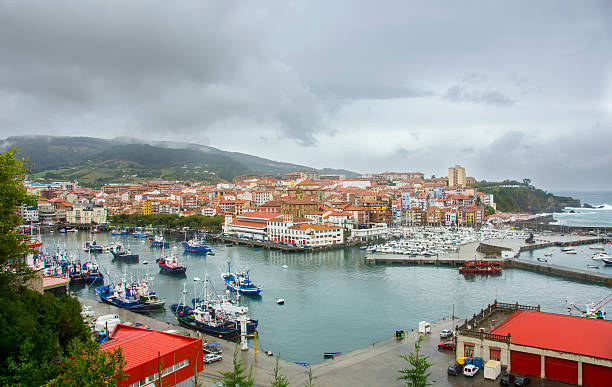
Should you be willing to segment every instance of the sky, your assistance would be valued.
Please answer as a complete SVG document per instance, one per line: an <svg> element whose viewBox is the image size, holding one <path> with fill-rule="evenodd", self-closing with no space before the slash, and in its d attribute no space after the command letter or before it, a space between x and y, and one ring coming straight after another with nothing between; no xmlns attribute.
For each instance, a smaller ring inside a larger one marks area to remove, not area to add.
<svg viewBox="0 0 612 387"><path fill-rule="evenodd" d="M552 190L612 190L612 1L403 1L233 0L172 2L151 0L53 1L0 0L0 137L41 134L104 137L129 136L149 140L187 141L318 168L343 168L362 173L389 171L421 171L427 175L446 176L448 167L459 164L477 179L531 178L534 185Z"/></svg>

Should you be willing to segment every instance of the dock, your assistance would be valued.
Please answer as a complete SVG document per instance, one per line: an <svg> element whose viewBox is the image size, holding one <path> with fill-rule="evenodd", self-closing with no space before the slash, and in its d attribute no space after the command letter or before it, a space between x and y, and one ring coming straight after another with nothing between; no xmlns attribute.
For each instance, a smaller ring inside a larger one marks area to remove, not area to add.
<svg viewBox="0 0 612 387"><path fill-rule="evenodd" d="M539 262L535 262L518 259L512 259L508 261L507 266L520 269L528 270L544 274L568 278L570 279L594 283L612 287L612 275L591 270L586 270Z"/></svg>

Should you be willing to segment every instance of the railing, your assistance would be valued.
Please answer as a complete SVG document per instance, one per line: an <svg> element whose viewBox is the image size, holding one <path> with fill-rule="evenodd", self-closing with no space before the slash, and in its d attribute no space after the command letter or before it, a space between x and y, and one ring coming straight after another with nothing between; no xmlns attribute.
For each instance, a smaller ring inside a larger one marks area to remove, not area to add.
<svg viewBox="0 0 612 387"><path fill-rule="evenodd" d="M494 304L496 305L497 309L508 310L512 310L531 311L535 311L539 312L540 310L540 305L535 306L523 305L517 303L513 304L507 303L499 303L495 302Z"/></svg>
<svg viewBox="0 0 612 387"><path fill-rule="evenodd" d="M489 333L485 332L462 328L457 328L457 334L459 335L476 338L480 339L484 339L501 342L508 343L509 345L511 337L509 333L507 336Z"/></svg>

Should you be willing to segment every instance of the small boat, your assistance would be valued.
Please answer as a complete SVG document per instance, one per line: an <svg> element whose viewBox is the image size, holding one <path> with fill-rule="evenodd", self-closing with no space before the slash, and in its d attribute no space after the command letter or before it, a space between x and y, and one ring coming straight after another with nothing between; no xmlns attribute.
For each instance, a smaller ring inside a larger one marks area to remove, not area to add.
<svg viewBox="0 0 612 387"><path fill-rule="evenodd" d="M327 359L332 359L336 357L341 355L343 353L339 352L324 352L323 355L324 358Z"/></svg>
<svg viewBox="0 0 612 387"><path fill-rule="evenodd" d="M221 273L221 277L224 281L228 289L242 294L249 295L259 295L261 292L261 288L256 285L250 280L249 271L233 273L231 271L230 262L228 262L228 271L225 273Z"/></svg>
<svg viewBox="0 0 612 387"><path fill-rule="evenodd" d="M305 367L309 367L310 365L309 363L301 362L294 362L295 364L300 365Z"/></svg>
<svg viewBox="0 0 612 387"><path fill-rule="evenodd" d="M161 235L156 235L156 236L148 238L151 247L158 248L166 248L170 246L169 242L165 241L163 236Z"/></svg>
<svg viewBox="0 0 612 387"><path fill-rule="evenodd" d="M289 267L286 265L282 265L283 270L284 269L287 269Z"/></svg>
<svg viewBox="0 0 612 387"><path fill-rule="evenodd" d="M606 258L601 258L602 262L603 260L604 266L612 266L612 259Z"/></svg>
<svg viewBox="0 0 612 387"><path fill-rule="evenodd" d="M541 262L548 262L548 260L544 258L538 257L537 260Z"/></svg>
<svg viewBox="0 0 612 387"><path fill-rule="evenodd" d="M65 234L67 233L66 229L60 229L58 232L61 234Z"/></svg>
<svg viewBox="0 0 612 387"><path fill-rule="evenodd" d="M278 299L277 298L276 303L280 305L284 305L285 301L284 299Z"/></svg>
<svg viewBox="0 0 612 387"><path fill-rule="evenodd" d="M585 266L589 268L599 268L599 265L591 264L586 264Z"/></svg>
<svg viewBox="0 0 612 387"><path fill-rule="evenodd" d="M552 256L553 255L552 252L548 252L550 253L544 253L544 256Z"/></svg>
<svg viewBox="0 0 612 387"><path fill-rule="evenodd" d="M76 228L71 228L73 229L68 229L65 231L70 232L72 233L73 232L78 232L78 229Z"/></svg>
<svg viewBox="0 0 612 387"><path fill-rule="evenodd" d="M233 244L227 244L224 246L229 247L233 247Z"/></svg>
<svg viewBox="0 0 612 387"><path fill-rule="evenodd" d="M603 251L604 250L604 246L602 245L597 245L593 246L589 246L590 249L595 250Z"/></svg>
<svg viewBox="0 0 612 387"><path fill-rule="evenodd" d="M100 253L104 251L104 247L102 245L98 245L96 241L94 240L92 241L86 241L83 246L83 248L85 252L94 253Z"/></svg>
<svg viewBox="0 0 612 387"><path fill-rule="evenodd" d="M156 260L160 268L160 273L164 274L177 275L185 275L186 271L186 267L179 264L175 254L170 255L172 256L167 257L163 257Z"/></svg>
<svg viewBox="0 0 612 387"><path fill-rule="evenodd" d="M126 261L138 261L139 257L139 255L137 254L133 254L129 249L125 249L121 243L117 243L113 245L112 245L110 249L110 251L115 259Z"/></svg>
<svg viewBox="0 0 612 387"><path fill-rule="evenodd" d="M212 253L212 248L207 245L205 239L197 237L188 241L184 241L180 243L184 249L185 253L198 254L203 254Z"/></svg>
<svg viewBox="0 0 612 387"><path fill-rule="evenodd" d="M569 250L568 250L563 251L567 254L577 254L577 251L575 249L571 249Z"/></svg>

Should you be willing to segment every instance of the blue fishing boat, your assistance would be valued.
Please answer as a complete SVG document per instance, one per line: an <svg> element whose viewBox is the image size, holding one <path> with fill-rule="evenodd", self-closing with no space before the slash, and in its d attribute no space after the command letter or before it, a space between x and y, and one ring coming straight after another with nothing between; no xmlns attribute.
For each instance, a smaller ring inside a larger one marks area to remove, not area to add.
<svg viewBox="0 0 612 387"><path fill-rule="evenodd" d="M131 234L136 238L144 238L148 237L148 235L142 231L142 228L138 228Z"/></svg>
<svg viewBox="0 0 612 387"><path fill-rule="evenodd" d="M151 247L158 248L166 248L170 246L169 242L165 241L163 236L161 235L156 235L156 236L148 238Z"/></svg>
<svg viewBox="0 0 612 387"><path fill-rule="evenodd" d="M87 262L82 264L82 272L85 277L85 281L87 284L100 283L104 283L104 277L102 273L101 273L97 264L93 262Z"/></svg>
<svg viewBox="0 0 612 387"><path fill-rule="evenodd" d="M115 286L109 285L97 287L95 290L102 302L121 308L137 312L148 311L154 309L158 309L160 305L152 305L142 301L135 290L123 283L120 283Z"/></svg>
<svg viewBox="0 0 612 387"><path fill-rule="evenodd" d="M119 236L128 235L128 231L124 229L118 229L120 230L115 230L111 231L111 235L114 236Z"/></svg>
<svg viewBox="0 0 612 387"><path fill-rule="evenodd" d="M225 283L227 288L236 292L246 295L259 295L261 292L261 288L256 285L250 280L249 271L233 273L232 274L230 264L228 261L228 271L225 273L221 273L221 276Z"/></svg>
<svg viewBox="0 0 612 387"><path fill-rule="evenodd" d="M204 238L195 238L188 241L184 241L180 243L184 249L185 253L198 254L206 254L212 252L212 247L207 246Z"/></svg>

